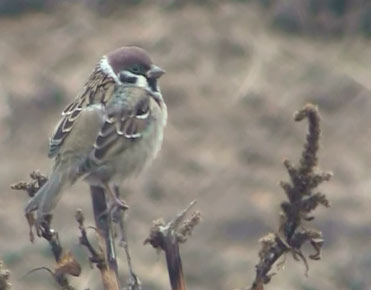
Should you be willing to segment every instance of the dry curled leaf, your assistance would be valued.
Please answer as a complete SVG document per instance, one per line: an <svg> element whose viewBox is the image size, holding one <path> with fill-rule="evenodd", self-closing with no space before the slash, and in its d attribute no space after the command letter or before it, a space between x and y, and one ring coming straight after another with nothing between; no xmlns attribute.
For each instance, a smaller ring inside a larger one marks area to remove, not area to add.
<svg viewBox="0 0 371 290"><path fill-rule="evenodd" d="M73 256L71 252L67 252L62 255L55 268L55 273L56 275L63 274L67 274L78 277L81 273L81 268L80 264L76 261L75 257Z"/></svg>
<svg viewBox="0 0 371 290"><path fill-rule="evenodd" d="M314 238L316 239L312 239L311 242L312 247L314 248L316 252L313 254L309 256L312 260L320 260L321 256L321 249L323 245L323 241L324 242L322 238Z"/></svg>

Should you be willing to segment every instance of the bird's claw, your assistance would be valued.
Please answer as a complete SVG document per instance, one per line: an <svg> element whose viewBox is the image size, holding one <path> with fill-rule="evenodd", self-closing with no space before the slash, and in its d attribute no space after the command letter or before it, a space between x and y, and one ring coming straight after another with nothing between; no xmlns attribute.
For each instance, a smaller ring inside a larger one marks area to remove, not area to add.
<svg viewBox="0 0 371 290"><path fill-rule="evenodd" d="M120 198L115 198L117 199L114 199L112 204L104 211L98 216L98 219L100 219L108 215L114 218L115 220L115 218L120 212L121 211L127 210L129 207L127 203L123 200L118 199Z"/></svg>

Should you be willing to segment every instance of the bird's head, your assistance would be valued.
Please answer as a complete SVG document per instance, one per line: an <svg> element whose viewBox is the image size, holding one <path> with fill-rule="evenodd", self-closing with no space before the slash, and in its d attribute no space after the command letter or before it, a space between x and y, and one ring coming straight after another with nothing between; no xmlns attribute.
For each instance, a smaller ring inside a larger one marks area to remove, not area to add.
<svg viewBox="0 0 371 290"><path fill-rule="evenodd" d="M139 87L146 89L153 97L162 98L158 83L158 79L166 72L159 67L153 64L149 55L143 48L132 46L130 47L122 47L111 52L106 56L105 63L101 63L101 66L104 65L108 66L107 71L112 74L115 80L120 83Z"/></svg>

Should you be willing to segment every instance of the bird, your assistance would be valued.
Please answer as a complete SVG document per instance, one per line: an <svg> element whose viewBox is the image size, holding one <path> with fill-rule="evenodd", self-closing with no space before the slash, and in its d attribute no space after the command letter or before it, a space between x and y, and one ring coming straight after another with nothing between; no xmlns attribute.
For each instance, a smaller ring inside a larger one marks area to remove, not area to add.
<svg viewBox="0 0 371 290"><path fill-rule="evenodd" d="M138 173L155 158L161 147L164 129L167 121L167 108L158 83L159 78L165 73L163 69L153 63L148 53L144 49L134 46L125 46L112 51L102 57L88 78L82 91L73 102L66 107L49 141L49 157L54 159L54 164L48 180L28 202L25 208L26 215L36 211L37 215L36 221L40 224L53 210L57 205L64 191L78 180L84 180L91 186L101 187L106 192L109 199L114 206L126 208L126 204L114 194L113 187L120 184L129 177Z"/></svg>

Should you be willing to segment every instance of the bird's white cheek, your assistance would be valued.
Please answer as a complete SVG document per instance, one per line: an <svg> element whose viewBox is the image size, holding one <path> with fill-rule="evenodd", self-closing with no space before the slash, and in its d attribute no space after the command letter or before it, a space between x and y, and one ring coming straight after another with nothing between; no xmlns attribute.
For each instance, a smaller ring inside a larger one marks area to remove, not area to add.
<svg viewBox="0 0 371 290"><path fill-rule="evenodd" d="M139 75L141 76L137 76L136 86L137 85L139 87L146 89L148 89L148 82L146 78L146 77Z"/></svg>

